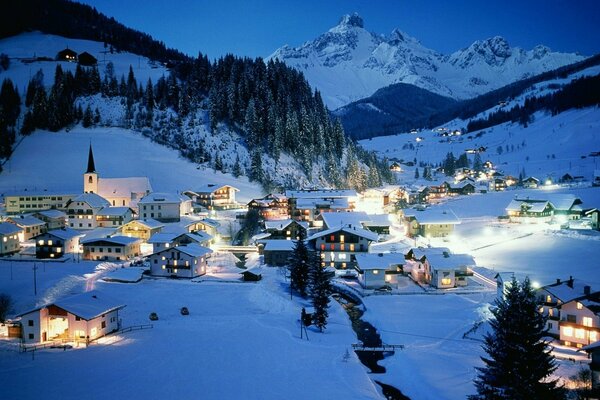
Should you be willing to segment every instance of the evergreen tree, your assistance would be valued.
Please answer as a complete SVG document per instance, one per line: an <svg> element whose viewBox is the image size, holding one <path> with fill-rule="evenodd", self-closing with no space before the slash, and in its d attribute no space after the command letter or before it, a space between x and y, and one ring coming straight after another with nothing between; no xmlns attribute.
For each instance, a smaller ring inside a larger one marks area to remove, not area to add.
<svg viewBox="0 0 600 400"><path fill-rule="evenodd" d="M292 289L297 291L302 297L306 297L308 291L309 279L309 270L310 254L303 235L301 234L299 239L295 241L293 251L288 261L289 261L290 284Z"/></svg>
<svg viewBox="0 0 600 400"><path fill-rule="evenodd" d="M252 181L262 182L264 179L264 175L262 167L262 159L261 154L259 150L255 150L252 154L250 170L249 178Z"/></svg>
<svg viewBox="0 0 600 400"><path fill-rule="evenodd" d="M91 108L89 104L88 104L85 110L82 121L82 125L85 129L86 128L90 127L93 123L93 116Z"/></svg>
<svg viewBox="0 0 600 400"><path fill-rule="evenodd" d="M236 158L235 164L234 164L232 172L233 176L236 177L236 178L241 176L242 174L242 170L240 162L239 155Z"/></svg>
<svg viewBox="0 0 600 400"><path fill-rule="evenodd" d="M321 265L316 254L311 257L309 270L310 272L310 289L314 311L313 316L313 321L322 333L327 324L328 314L328 308L330 300L331 289L330 278L330 274Z"/></svg>
<svg viewBox="0 0 600 400"><path fill-rule="evenodd" d="M455 162L456 164L455 158L452 152L448 152L446 158L444 162L444 171L446 176L453 176L455 172Z"/></svg>
<svg viewBox="0 0 600 400"><path fill-rule="evenodd" d="M419 179L420 176L418 166L415 170L414 178L417 179Z"/></svg>
<svg viewBox="0 0 600 400"><path fill-rule="evenodd" d="M483 161L482 163L481 157L479 153L476 153L474 157L473 165L473 169L478 172L484 171L483 170Z"/></svg>
<svg viewBox="0 0 600 400"><path fill-rule="evenodd" d="M514 278L506 290L504 298L496 300L495 307L491 309L494 316L490 323L492 331L484 336L484 348L488 356L481 358L486 366L478 368L479 373L475 383L478 395L469 396L470 400L518 400L541 399L548 400L565 398L564 388L558 386L557 380L548 379L557 367L544 338L547 332L545 329L546 319L539 311L539 302L528 278L521 284Z"/></svg>

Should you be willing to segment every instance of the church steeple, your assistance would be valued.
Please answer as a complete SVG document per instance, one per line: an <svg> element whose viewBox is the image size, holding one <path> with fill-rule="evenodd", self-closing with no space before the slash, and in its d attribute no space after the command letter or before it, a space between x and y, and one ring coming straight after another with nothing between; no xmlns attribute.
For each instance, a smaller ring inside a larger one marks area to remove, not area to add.
<svg viewBox="0 0 600 400"><path fill-rule="evenodd" d="M88 164L86 173L96 173L94 160L93 153L91 143L90 144L89 149L88 160Z"/></svg>

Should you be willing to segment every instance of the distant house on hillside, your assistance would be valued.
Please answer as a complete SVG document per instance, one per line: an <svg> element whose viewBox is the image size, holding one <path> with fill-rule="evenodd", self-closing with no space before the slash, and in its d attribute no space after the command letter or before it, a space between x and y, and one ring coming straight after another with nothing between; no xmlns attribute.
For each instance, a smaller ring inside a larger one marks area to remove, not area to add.
<svg viewBox="0 0 600 400"><path fill-rule="evenodd" d="M77 61L77 52L74 51L68 48L65 49L58 52L56 57L56 61L64 61L73 62Z"/></svg>
<svg viewBox="0 0 600 400"><path fill-rule="evenodd" d="M82 52L78 57L78 63L84 66L93 66L97 64L97 60L94 56L87 52Z"/></svg>
<svg viewBox="0 0 600 400"><path fill-rule="evenodd" d="M446 209L429 209L424 211L407 210L404 216L404 223L407 228L407 234L411 237L419 236L430 237L443 237L447 236L453 232L455 225L460 224L460 220L452 210Z"/></svg>
<svg viewBox="0 0 600 400"><path fill-rule="evenodd" d="M534 177L526 177L522 182L522 186L525 188L538 188L540 184L540 180Z"/></svg>

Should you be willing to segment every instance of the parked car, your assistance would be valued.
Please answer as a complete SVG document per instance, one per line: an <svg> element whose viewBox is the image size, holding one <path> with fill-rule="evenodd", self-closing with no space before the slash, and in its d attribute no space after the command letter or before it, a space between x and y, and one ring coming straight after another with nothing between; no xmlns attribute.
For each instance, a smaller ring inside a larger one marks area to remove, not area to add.
<svg viewBox="0 0 600 400"><path fill-rule="evenodd" d="M151 321L155 321L159 319L158 316L156 312L152 312L151 314L150 312L149 318Z"/></svg>
<svg viewBox="0 0 600 400"><path fill-rule="evenodd" d="M189 311L187 307L182 307L180 311L182 315L189 315Z"/></svg>

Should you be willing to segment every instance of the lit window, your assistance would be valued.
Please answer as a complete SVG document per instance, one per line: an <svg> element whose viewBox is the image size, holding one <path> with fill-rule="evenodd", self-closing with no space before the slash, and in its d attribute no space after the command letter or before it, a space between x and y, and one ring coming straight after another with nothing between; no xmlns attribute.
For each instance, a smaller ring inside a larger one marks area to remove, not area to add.
<svg viewBox="0 0 600 400"><path fill-rule="evenodd" d="M372 273L376 275L379 274L379 270L373 270Z"/></svg>
<svg viewBox="0 0 600 400"><path fill-rule="evenodd" d="M355 251L355 247L354 244L350 244L350 251Z"/></svg>
<svg viewBox="0 0 600 400"><path fill-rule="evenodd" d="M165 247L168 248L170 247L170 244L169 243L165 243Z"/></svg>
<svg viewBox="0 0 600 400"><path fill-rule="evenodd" d="M571 327L564 327L563 330L563 335L567 337L572 337L573 335L573 328Z"/></svg>
<svg viewBox="0 0 600 400"><path fill-rule="evenodd" d="M583 325L588 327L592 327L593 326L593 322L591 317L583 317Z"/></svg>
<svg viewBox="0 0 600 400"><path fill-rule="evenodd" d="M579 310L583 309L583 307L582 303L578 302L576 304L576 308Z"/></svg>
<svg viewBox="0 0 600 400"><path fill-rule="evenodd" d="M551 296L549 295L547 295L546 300L547 303L551 303L552 301Z"/></svg>
<svg viewBox="0 0 600 400"><path fill-rule="evenodd" d="M174 270L174 273L177 273L178 271L176 267Z"/></svg>
<svg viewBox="0 0 600 400"><path fill-rule="evenodd" d="M451 278L442 278L441 283L443 285L450 285L451 283Z"/></svg>
<svg viewBox="0 0 600 400"><path fill-rule="evenodd" d="M39 240L38 243L40 245L44 245L44 240Z"/></svg>
<svg viewBox="0 0 600 400"><path fill-rule="evenodd" d="M5 237L3 239L4 242L7 242L7 239L9 238Z"/></svg>
<svg viewBox="0 0 600 400"><path fill-rule="evenodd" d="M166 267L165 265L162 265L162 268L163 270L167 268Z"/></svg>
<svg viewBox="0 0 600 400"><path fill-rule="evenodd" d="M340 235L340 242L343 243L344 243L345 238L344 235Z"/></svg>
<svg viewBox="0 0 600 400"><path fill-rule="evenodd" d="M163 255L161 259L164 261L166 259L165 255L164 257Z"/></svg>
<svg viewBox="0 0 600 400"><path fill-rule="evenodd" d="M581 339L585 338L585 330L583 329L576 329L575 332L575 337L579 339Z"/></svg>
<svg viewBox="0 0 600 400"><path fill-rule="evenodd" d="M598 332L594 331L590 331L589 334L589 340L590 342L594 342L598 341Z"/></svg>

